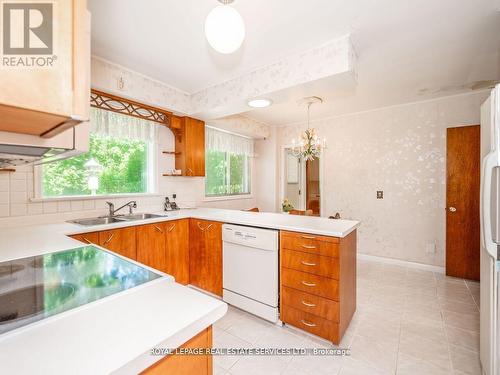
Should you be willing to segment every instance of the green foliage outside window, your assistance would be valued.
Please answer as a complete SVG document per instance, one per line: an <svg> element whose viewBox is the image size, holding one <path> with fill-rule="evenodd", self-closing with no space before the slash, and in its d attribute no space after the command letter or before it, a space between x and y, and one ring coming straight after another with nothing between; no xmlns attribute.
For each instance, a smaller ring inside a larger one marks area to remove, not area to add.
<svg viewBox="0 0 500 375"><path fill-rule="evenodd" d="M42 195L46 197L83 195L90 195L91 192L88 187L88 173L83 165L93 157L103 168L99 176L99 188L96 193L100 195L128 193L143 193L148 191L147 175L148 167L148 142L121 138L103 137L91 134L89 152L69 159L43 165L42 182Z"/></svg>
<svg viewBox="0 0 500 375"><path fill-rule="evenodd" d="M246 155L240 154L234 154L225 152L210 150L206 150L206 196L221 196L225 195L250 194L250 160Z"/></svg>

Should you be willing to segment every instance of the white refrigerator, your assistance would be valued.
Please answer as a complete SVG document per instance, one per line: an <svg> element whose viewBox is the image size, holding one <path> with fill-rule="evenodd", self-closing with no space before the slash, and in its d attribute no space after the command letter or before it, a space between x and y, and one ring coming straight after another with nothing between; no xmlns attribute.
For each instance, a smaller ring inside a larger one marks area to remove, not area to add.
<svg viewBox="0 0 500 375"><path fill-rule="evenodd" d="M500 347L499 342L498 321L499 317L498 300L499 291L498 278L499 265L498 260L498 252L500 241L499 198L500 178L500 85L498 85L481 107L481 144L482 162L481 185L481 245L480 264L481 270L480 279L480 358L484 375L500 375L498 351Z"/></svg>

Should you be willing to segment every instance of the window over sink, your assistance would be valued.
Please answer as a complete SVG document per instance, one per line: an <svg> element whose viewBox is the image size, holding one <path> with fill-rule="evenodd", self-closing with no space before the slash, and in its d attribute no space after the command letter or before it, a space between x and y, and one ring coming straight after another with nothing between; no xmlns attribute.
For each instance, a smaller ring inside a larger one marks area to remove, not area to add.
<svg viewBox="0 0 500 375"><path fill-rule="evenodd" d="M89 152L75 157L43 165L39 169L39 197L44 198L75 196L101 196L130 194L153 193L156 188L156 153L158 141L159 124L146 120L98 108L91 108L91 122Z"/></svg>
<svg viewBox="0 0 500 375"><path fill-rule="evenodd" d="M251 172L254 143L252 139L226 132L207 126L206 129L206 143L205 147L206 151L206 176L205 191L206 197L219 197L251 194Z"/></svg>

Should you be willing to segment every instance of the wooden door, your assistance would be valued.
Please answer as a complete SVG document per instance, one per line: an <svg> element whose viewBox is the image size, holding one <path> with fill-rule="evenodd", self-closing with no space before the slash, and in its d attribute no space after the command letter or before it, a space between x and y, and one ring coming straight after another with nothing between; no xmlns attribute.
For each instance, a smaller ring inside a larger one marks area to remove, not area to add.
<svg viewBox="0 0 500 375"><path fill-rule="evenodd" d="M136 231L135 227L128 227L130 228L125 228L110 230L99 232L99 245L109 250L126 257L131 259L136 260Z"/></svg>
<svg viewBox="0 0 500 375"><path fill-rule="evenodd" d="M480 274L480 214L479 210L480 190L480 125L452 128L447 129L447 165L446 206L446 275L475 280L479 280Z"/></svg>
<svg viewBox="0 0 500 375"><path fill-rule="evenodd" d="M165 258L165 252L166 238L165 240L166 227L165 223L154 223L156 224L143 225L136 227L137 249L137 261L148 266L163 272L167 272Z"/></svg>
<svg viewBox="0 0 500 375"><path fill-rule="evenodd" d="M222 296L222 223L192 219L190 222L190 252L189 256L190 272L190 284L210 292L217 295Z"/></svg>
<svg viewBox="0 0 500 375"><path fill-rule="evenodd" d="M92 233L88 233L78 234L70 236L72 238L81 242L88 244L94 244L98 245L99 243L99 232L90 232Z"/></svg>
<svg viewBox="0 0 500 375"><path fill-rule="evenodd" d="M184 219L165 223L166 232L165 261L166 273L174 276L177 282L185 285L189 283L189 219Z"/></svg>

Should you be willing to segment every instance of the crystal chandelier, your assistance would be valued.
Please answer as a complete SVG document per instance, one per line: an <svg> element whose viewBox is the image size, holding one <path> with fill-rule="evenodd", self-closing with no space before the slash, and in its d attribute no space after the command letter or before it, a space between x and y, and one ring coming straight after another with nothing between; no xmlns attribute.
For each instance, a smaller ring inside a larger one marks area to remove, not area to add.
<svg viewBox="0 0 500 375"><path fill-rule="evenodd" d="M324 102L321 98L313 96L305 98L300 102L307 104L307 129L301 134L298 143L294 138L292 141L292 147L291 151L292 155L298 158L303 159L306 161L311 161L320 156L321 152L326 148L326 139L320 140L314 129L310 127L310 107L314 104Z"/></svg>

